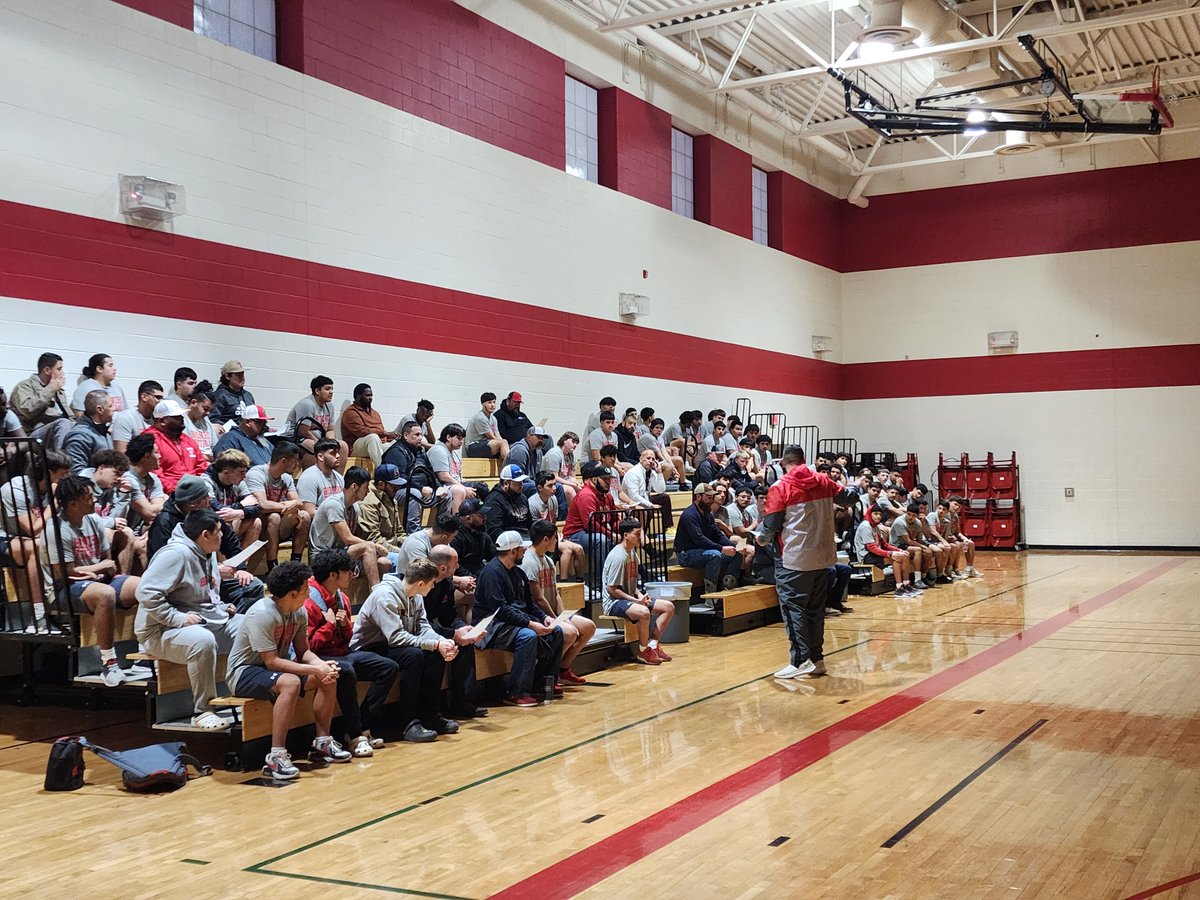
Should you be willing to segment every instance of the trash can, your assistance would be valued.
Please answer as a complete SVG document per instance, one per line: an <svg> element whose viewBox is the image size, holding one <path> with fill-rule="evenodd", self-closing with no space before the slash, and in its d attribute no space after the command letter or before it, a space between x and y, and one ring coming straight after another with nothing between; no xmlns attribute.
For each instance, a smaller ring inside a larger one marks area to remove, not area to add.
<svg viewBox="0 0 1200 900"><path fill-rule="evenodd" d="M690 610L691 594L693 586L691 582L647 582L645 586L646 592L654 599L664 599L675 603L675 614L669 626L659 638L662 643L683 643L689 641L690 629Z"/></svg>

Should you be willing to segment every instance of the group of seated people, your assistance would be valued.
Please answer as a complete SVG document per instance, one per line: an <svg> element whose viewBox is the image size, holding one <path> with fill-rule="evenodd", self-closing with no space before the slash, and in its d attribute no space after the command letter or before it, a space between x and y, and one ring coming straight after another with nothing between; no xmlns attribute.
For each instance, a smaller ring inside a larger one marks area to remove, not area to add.
<svg viewBox="0 0 1200 900"><path fill-rule="evenodd" d="M587 683L571 667L597 627L581 610L565 610L559 583L590 575L605 615L627 619L637 631L637 662L654 667L672 659L658 642L674 614L674 603L650 597L643 587L646 534L674 530L673 549L679 564L703 571L705 593L771 580L772 556L754 542L761 496L783 472L771 452L773 438L721 411L685 411L668 427L652 408L626 409L618 422L615 399L605 396L581 433L566 430L555 440L523 412L521 393L485 394L465 427L453 422L434 432L434 405L425 399L388 431L375 408L370 384L355 385L352 402L337 416L332 378L317 375L280 427L247 389L245 366L233 360L221 367L216 388L187 366L176 369L169 393L157 381L143 381L130 404L109 355L94 355L69 400L61 355L44 353L34 374L0 399L4 436L38 436L49 449L9 455L0 478L6 551L32 601L31 633L59 631L53 610L93 616L104 685L117 686L126 678L115 654L116 611L135 609L138 641L153 655L187 665L194 699L193 726L209 729L227 725L210 705L216 694L216 656L228 655L227 684L236 695L275 701L275 737L264 771L284 780L297 774L283 746L293 709L307 683L315 692L316 756L334 762L369 755L382 744L372 732L394 683L400 682L399 718L405 740L426 741L458 730L456 719L488 714L476 701L474 647L513 652L505 703L529 708L564 695L563 686ZM901 595L975 571L972 544L958 531L956 499L926 515L923 486L907 495L897 473L848 475L848 459L817 459L816 469L860 488L862 503L838 529L862 561L893 566ZM495 486L463 479L462 457L495 459L500 474ZM362 576L370 592L356 615L346 594L353 576ZM674 522L669 491L691 490L693 500ZM341 707L345 746L330 734L334 705ZM359 677L372 685L361 705L355 692ZM848 610L830 591L829 611ZM449 692L442 703L441 681L449 668ZM264 542L248 559L242 550Z"/></svg>

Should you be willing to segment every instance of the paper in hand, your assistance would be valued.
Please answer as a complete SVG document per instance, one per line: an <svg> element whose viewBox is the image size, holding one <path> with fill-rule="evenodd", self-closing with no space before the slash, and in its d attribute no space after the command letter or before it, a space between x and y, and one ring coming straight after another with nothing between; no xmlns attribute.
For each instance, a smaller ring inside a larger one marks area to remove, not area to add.
<svg viewBox="0 0 1200 900"><path fill-rule="evenodd" d="M471 630L467 634L467 640L475 640L486 632L491 623L494 619L496 614L494 613L471 626Z"/></svg>
<svg viewBox="0 0 1200 900"><path fill-rule="evenodd" d="M266 545L266 541L258 540L242 550L242 552L227 560L221 565L227 565L236 569L248 560L260 549Z"/></svg>

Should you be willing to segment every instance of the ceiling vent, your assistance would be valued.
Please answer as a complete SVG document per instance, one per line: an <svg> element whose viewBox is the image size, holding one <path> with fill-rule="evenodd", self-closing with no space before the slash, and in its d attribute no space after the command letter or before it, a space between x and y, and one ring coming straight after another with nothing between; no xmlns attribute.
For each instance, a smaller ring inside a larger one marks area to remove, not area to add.
<svg viewBox="0 0 1200 900"><path fill-rule="evenodd" d="M1025 154L1037 150L1040 146L1032 140L1033 135L1026 132L1009 130L1004 132L1004 141L992 152L996 155L1008 156Z"/></svg>
<svg viewBox="0 0 1200 900"><path fill-rule="evenodd" d="M903 5L901 0L877 0L872 4L867 24L855 37L855 41L860 44L869 43L880 43L898 46L911 42L921 34L919 29L902 25Z"/></svg>

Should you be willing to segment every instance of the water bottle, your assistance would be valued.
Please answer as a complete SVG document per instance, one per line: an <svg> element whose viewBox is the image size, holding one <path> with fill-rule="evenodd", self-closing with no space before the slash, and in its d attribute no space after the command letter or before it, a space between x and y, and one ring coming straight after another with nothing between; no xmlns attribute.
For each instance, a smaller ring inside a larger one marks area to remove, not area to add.
<svg viewBox="0 0 1200 900"><path fill-rule="evenodd" d="M548 703L552 702L554 695L554 690L556 682L556 676L546 676L543 680L543 694L542 698L543 702Z"/></svg>

